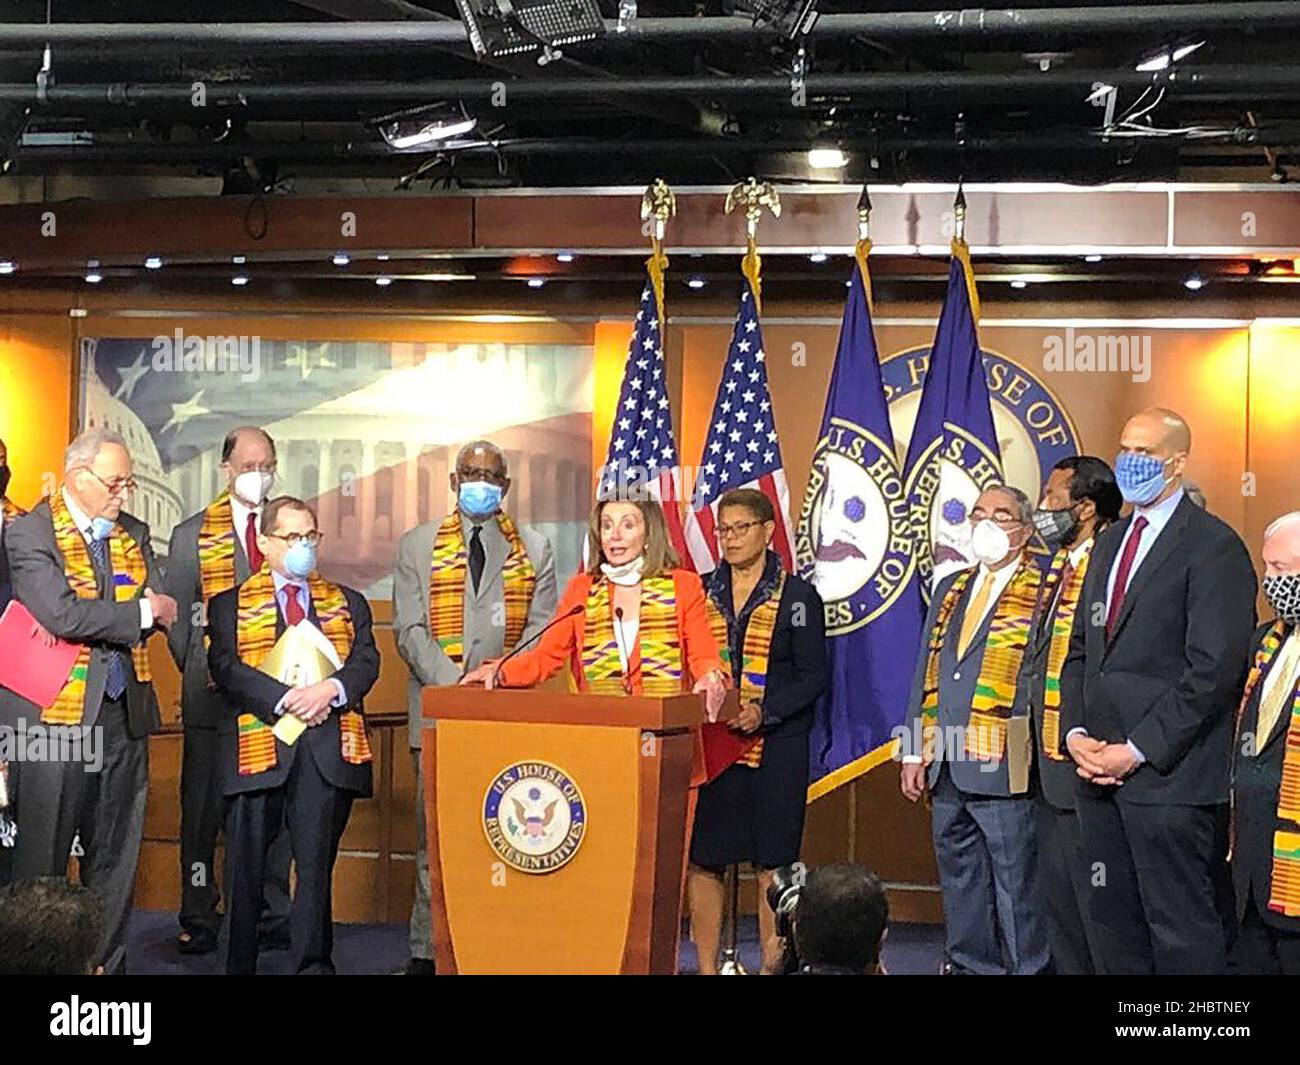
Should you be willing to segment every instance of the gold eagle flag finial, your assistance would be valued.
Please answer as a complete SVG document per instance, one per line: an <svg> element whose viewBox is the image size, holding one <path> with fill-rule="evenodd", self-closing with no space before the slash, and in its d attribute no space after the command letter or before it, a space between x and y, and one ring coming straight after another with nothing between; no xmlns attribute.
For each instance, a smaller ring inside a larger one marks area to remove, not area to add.
<svg viewBox="0 0 1300 1065"><path fill-rule="evenodd" d="M729 214L738 206L743 206L745 212L747 243L747 251L742 264L742 271L750 283L756 302L756 309L760 305L761 261L757 251L757 228L764 208L768 209L776 219L780 217L780 202L778 193L770 182L759 182L752 175L747 181L739 183L729 191L725 203L725 212Z"/></svg>
<svg viewBox="0 0 1300 1065"><path fill-rule="evenodd" d="M658 177L646 189L641 200L640 215L643 222L643 230L651 239L651 256L645 262L655 294L655 306L661 322L666 321L664 306L664 277L670 262L662 247L668 219L676 215L676 201L674 193L664 179ZM653 224L648 227L644 224L652 220Z"/></svg>

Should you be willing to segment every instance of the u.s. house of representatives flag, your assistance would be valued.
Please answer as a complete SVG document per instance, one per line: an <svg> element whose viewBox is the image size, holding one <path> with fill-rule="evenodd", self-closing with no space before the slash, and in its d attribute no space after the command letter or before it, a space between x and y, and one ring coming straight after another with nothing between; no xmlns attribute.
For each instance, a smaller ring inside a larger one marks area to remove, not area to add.
<svg viewBox="0 0 1300 1065"><path fill-rule="evenodd" d="M829 686L817 708L810 740L810 801L891 758L893 747L891 734L904 718L911 669L921 638L924 610L914 577L916 560L904 479L896 455L870 313L867 246L861 243L845 309L834 367L795 540L797 571L816 586L825 604Z"/></svg>
<svg viewBox="0 0 1300 1065"><path fill-rule="evenodd" d="M977 332L978 305L968 251L964 242L954 241L947 289L905 463L911 524L918 547L918 576L923 596L928 600L930 589L949 573L972 565L969 513L982 489L1003 482L1001 459Z"/></svg>
<svg viewBox="0 0 1300 1065"><path fill-rule="evenodd" d="M705 574L717 566L718 550L715 533L718 498L729 489L747 487L760 489L772 501L776 512L776 530L771 544L788 571L793 566L788 517L789 495L774 420L757 304L750 280L746 279L697 477L692 507L686 522L686 540L696 571Z"/></svg>
<svg viewBox="0 0 1300 1065"><path fill-rule="evenodd" d="M599 499L629 499L648 493L663 509L671 542L686 566L690 566L680 512L681 473L667 392L662 327L663 269L667 261L655 256L647 263L648 275L632 333L605 463L601 470L597 493Z"/></svg>

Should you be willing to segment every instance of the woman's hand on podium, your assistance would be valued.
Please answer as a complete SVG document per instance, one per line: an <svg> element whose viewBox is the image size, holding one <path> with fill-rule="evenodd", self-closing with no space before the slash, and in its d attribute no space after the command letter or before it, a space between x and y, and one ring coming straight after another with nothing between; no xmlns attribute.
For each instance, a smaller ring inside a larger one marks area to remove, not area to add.
<svg viewBox="0 0 1300 1065"><path fill-rule="evenodd" d="M697 680L693 688L693 693L704 693L706 697L705 701L706 719L710 722L716 722L728 689L722 673L716 669L710 671Z"/></svg>
<svg viewBox="0 0 1300 1065"><path fill-rule="evenodd" d="M491 691L496 685L496 670L501 658L486 660L476 667L465 673L458 683L462 685L481 685Z"/></svg>
<svg viewBox="0 0 1300 1065"><path fill-rule="evenodd" d="M727 724L734 730L747 734L755 732L762 725L763 713L761 706L757 703L751 702L742 705L738 714Z"/></svg>

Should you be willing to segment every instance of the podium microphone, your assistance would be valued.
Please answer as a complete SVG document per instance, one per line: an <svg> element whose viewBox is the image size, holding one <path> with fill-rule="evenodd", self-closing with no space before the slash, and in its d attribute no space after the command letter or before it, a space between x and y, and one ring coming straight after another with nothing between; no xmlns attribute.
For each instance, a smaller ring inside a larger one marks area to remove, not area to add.
<svg viewBox="0 0 1300 1065"><path fill-rule="evenodd" d="M538 640L553 627L579 613L583 612L585 608L582 604L577 604L563 614L553 619L532 637L518 645L501 659L493 673L492 678L493 687L495 687L502 668L506 662Z"/></svg>
<svg viewBox="0 0 1300 1065"><path fill-rule="evenodd" d="M622 661L630 668L630 651L626 644L626 640L623 630L623 620L624 612L621 607L616 607L614 611L615 619L615 636L618 649L622 657ZM625 693L631 694L631 684L624 668L621 680Z"/></svg>

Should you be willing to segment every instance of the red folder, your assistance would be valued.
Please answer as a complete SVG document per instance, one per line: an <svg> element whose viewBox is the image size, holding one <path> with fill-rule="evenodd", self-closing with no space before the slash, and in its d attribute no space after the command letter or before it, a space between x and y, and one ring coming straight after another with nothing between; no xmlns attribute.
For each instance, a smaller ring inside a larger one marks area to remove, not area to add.
<svg viewBox="0 0 1300 1065"><path fill-rule="evenodd" d="M52 705L68 679L79 652L79 645L56 640L53 647L48 647L34 632L36 622L26 607L14 598L8 605L0 619L0 684L44 709Z"/></svg>
<svg viewBox="0 0 1300 1065"><path fill-rule="evenodd" d="M752 733L748 734L731 728L723 721L702 724L701 733L705 767L705 782L711 782L750 750L758 741L760 737Z"/></svg>

